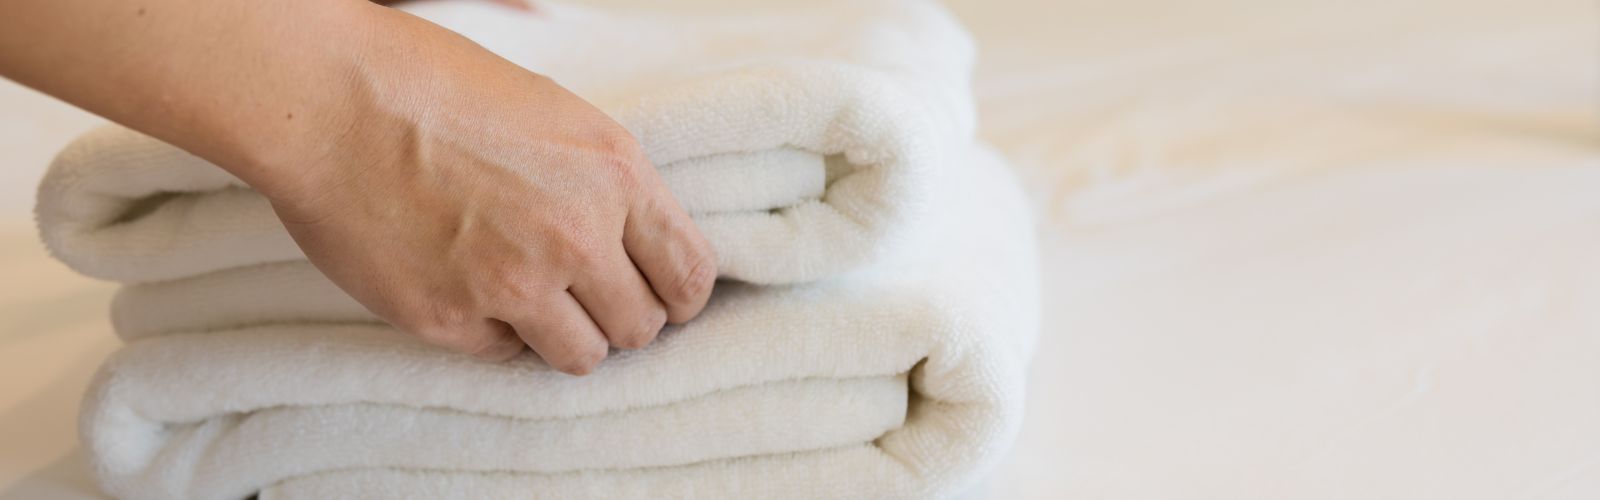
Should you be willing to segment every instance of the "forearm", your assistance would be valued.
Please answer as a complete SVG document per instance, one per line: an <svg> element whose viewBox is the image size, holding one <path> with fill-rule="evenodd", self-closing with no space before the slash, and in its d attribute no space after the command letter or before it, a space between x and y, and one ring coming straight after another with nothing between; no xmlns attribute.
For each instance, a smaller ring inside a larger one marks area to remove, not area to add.
<svg viewBox="0 0 1600 500"><path fill-rule="evenodd" d="M347 108L364 92L361 72L382 8L357 0L0 0L0 71L1 75L176 145L222 166L259 189L270 191L289 189L298 177L291 164L333 146L327 133L356 126Z"/></svg>

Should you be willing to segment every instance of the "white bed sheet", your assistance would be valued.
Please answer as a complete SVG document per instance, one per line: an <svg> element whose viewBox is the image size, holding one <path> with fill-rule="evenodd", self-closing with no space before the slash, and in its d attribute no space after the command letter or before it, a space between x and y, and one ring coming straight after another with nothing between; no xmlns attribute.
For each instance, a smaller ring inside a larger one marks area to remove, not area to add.
<svg viewBox="0 0 1600 500"><path fill-rule="evenodd" d="M977 34L984 53L978 83L984 134L1017 162L1039 207L1044 237L1047 310L1023 437L1008 464L990 484L991 498L1449 498L1600 498L1600 261L1600 101L1600 11L1588 0L1246 1L970 1L950 2ZM45 257L25 220L36 172L0 188L0 365L0 498L74 498L89 490L73 450L76 401L94 366L114 348L104 316L110 287L74 276ZM30 165L6 165L6 179L43 158L91 120L33 95L3 86L0 112L1 151Z"/></svg>

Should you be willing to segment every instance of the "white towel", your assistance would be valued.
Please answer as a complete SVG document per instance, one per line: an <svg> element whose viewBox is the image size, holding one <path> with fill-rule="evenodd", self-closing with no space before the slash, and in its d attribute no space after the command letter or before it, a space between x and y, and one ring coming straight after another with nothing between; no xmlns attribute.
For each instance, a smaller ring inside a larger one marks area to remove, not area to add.
<svg viewBox="0 0 1600 500"><path fill-rule="evenodd" d="M407 9L462 33L516 63L548 75L600 107L635 134L672 189L716 249L722 276L757 283L807 282L863 265L885 252L926 201L927 184L950 147L971 141L973 115L968 79L974 57L970 39L946 12L931 2L889 0L812 6L790 12L697 16L610 12L542 2L539 16L471 2L417 3ZM301 251L281 228L266 201L227 173L174 147L118 126L87 134L60 155L41 185L37 213L45 242L56 256L85 275L125 282L153 282L260 263L302 260Z"/></svg>
<svg viewBox="0 0 1600 500"><path fill-rule="evenodd" d="M233 499L259 492L262 498L778 498L944 498L961 492L990 470L1010 444L1020 418L1024 375L1037 326L1037 289L1032 225L1023 195L1003 163L986 150L970 149L950 158L932 192L938 199L898 252L867 268L821 282L783 287L721 282L704 314L685 326L669 328L647 349L615 353L586 378L553 372L530 353L505 364L488 363L438 350L383 326L304 263L268 264L179 280L125 287L115 302L117 327L131 342L102 368L85 400L81 435L107 492L126 499Z"/></svg>

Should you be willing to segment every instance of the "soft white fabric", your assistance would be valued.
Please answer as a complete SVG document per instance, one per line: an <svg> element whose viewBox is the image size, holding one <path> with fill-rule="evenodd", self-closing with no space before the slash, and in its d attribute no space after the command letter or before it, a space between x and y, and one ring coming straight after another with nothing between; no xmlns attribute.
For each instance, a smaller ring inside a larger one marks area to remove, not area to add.
<svg viewBox="0 0 1600 500"><path fill-rule="evenodd" d="M464 34L514 62L551 77L591 101L631 130L717 251L723 276L758 283L807 282L857 267L884 253L926 199L927 184L950 147L969 143L974 119L968 82L974 53L969 37L942 8L929 2L891 0L806 7L792 12L696 16L610 12L542 2L538 16L472 2L418 3L406 9ZM110 127L85 135L60 154L40 187L37 211L44 239L54 254L85 275L124 282L159 281L247 265L304 259L265 201L227 173L183 151L127 129Z"/></svg>
<svg viewBox="0 0 1600 500"><path fill-rule="evenodd" d="M1008 448L1020 419L1024 374L1037 326L1036 258L1031 219L1019 188L998 156L976 148L949 159L932 193L941 201L907 235L901 251L865 269L812 284L777 286L721 282L706 312L688 325L670 328L647 349L615 353L586 378L555 373L531 354L500 365L440 351L383 326L304 263L268 264L179 280L125 287L114 304L116 325L131 342L102 368L86 399L81 422L83 440L107 492L129 499L238 498L260 491L264 498L938 498L958 494L987 472Z"/></svg>
<svg viewBox="0 0 1600 500"><path fill-rule="evenodd" d="M472 37L506 57L569 85L629 126L718 250L725 276L752 283L722 282L706 311L689 325L670 328L648 349L615 353L587 378L560 375L529 353L509 363L485 363L437 349L386 327L316 272L287 238L264 200L213 165L119 127L90 133L61 155L41 187L38 214L44 239L56 255L86 274L128 283L113 302L113 325L129 344L104 365L85 399L80 426L90 462L106 491L122 498L498 498L944 498L964 492L992 468L1018 429L1025 369L1037 327L1037 287L1031 222L1020 191L997 155L971 145L972 114L965 82L973 54L965 34L934 4L893 1L845 5L853 22L827 8L754 16L696 18L607 13L552 4L537 18L468 3L418 4L411 10Z"/></svg>
<svg viewBox="0 0 1600 500"><path fill-rule="evenodd" d="M1364 499L1600 499L1600 283L1600 119L1600 21L1593 0L1259 0L1173 1L946 0L983 47L977 82L983 135L1017 165L1041 211L1046 311L1025 423L1014 453L992 482L995 500L1126 499L1333 500ZM89 488L63 465L32 473L79 444L68 423L93 369L114 347L103 315L111 290L48 261L20 217L50 156L91 119L35 92L0 81L0 256L0 344L0 500L61 500L63 490ZM667 9L728 9L795 0L598 0Z"/></svg>

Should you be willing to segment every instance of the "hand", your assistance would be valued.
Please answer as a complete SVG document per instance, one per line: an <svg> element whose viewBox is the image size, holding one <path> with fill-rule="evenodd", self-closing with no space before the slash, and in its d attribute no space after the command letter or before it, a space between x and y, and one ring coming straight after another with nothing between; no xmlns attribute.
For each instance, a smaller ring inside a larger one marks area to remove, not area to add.
<svg viewBox="0 0 1600 500"><path fill-rule="evenodd" d="M517 67L454 33L405 13L360 0L140 0L63 0L9 3L0 19L0 74L194 153L235 175L268 198L304 252L333 282L389 323L436 344L491 359L506 359L529 345L554 367L573 374L589 372L611 347L634 348L648 344L664 322L684 322L701 311L716 277L713 253L624 128L551 81Z"/></svg>
<svg viewBox="0 0 1600 500"><path fill-rule="evenodd" d="M379 9L388 33L379 33L355 77L359 91L324 136L337 139L289 175L258 184L308 258L335 283L388 323L432 343L495 361L510 358L526 343L555 368L571 374L587 374L613 347L638 348L650 343L665 322L685 322L703 309L717 273L711 248L670 194L630 133L603 113L549 79L517 67L453 33L403 13Z"/></svg>

